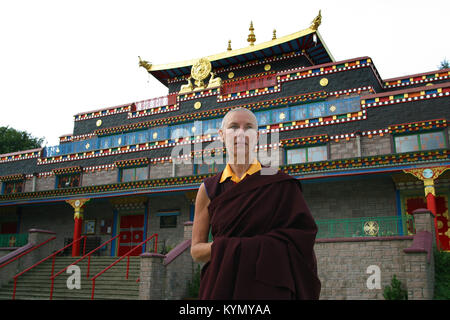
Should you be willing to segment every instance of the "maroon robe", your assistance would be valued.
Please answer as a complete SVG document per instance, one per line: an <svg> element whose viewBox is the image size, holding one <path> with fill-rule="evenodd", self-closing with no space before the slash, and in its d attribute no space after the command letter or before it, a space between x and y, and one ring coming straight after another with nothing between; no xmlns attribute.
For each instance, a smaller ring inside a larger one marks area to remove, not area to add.
<svg viewBox="0 0 450 320"><path fill-rule="evenodd" d="M261 175L259 171L236 184L228 179L224 183L219 183L222 173L204 180L206 191L211 201L208 208L213 239L211 250L211 259L202 267L199 298L221 300L235 299L239 300L258 299L319 299L321 284L317 274L316 258L313 248L317 231L317 227L303 198L299 180L280 172L273 175Z"/></svg>

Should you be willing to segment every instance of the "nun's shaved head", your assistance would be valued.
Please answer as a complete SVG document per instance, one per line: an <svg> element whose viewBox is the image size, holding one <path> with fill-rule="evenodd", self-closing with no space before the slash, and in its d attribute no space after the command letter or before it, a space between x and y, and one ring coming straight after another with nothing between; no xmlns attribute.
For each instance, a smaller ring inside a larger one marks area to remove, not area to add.
<svg viewBox="0 0 450 320"><path fill-rule="evenodd" d="M229 111L224 117L221 123L221 129L223 130L226 125L228 120L233 113L238 112L244 112L250 115L252 119L252 123L253 121L256 129L258 128L258 126L257 119L254 113L251 111L247 109L242 107L238 107Z"/></svg>

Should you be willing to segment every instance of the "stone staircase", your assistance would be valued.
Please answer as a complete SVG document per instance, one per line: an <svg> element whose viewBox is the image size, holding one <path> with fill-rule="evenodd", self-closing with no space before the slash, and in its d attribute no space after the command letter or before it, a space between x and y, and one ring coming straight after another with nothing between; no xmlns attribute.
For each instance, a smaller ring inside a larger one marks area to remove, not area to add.
<svg viewBox="0 0 450 320"><path fill-rule="evenodd" d="M139 289L140 261L140 257L130 257L130 267L128 281L126 278L126 270L127 258L125 258L113 267L96 279L94 300L137 300L139 296ZM88 258L76 264L80 267L81 275L81 289L68 289L67 284L67 280L73 274L65 272L56 277L54 285L53 300L86 300L91 299L92 283L90 279L106 267L118 259L118 257L99 257L91 256L89 279L86 278ZM30 270L18 278L15 300L48 300L50 296L52 262L51 259ZM56 257L55 264L55 274L79 258L67 257ZM12 299L13 289L13 279L8 284L0 288L0 300L8 300Z"/></svg>

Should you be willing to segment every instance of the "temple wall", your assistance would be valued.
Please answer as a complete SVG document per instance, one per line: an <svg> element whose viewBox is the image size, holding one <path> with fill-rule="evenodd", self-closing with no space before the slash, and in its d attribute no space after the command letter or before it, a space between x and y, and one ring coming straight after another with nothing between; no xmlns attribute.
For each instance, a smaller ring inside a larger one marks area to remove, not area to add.
<svg viewBox="0 0 450 320"><path fill-rule="evenodd" d="M366 136L361 137L361 156L370 156L390 154L393 153L392 150L391 135L385 135L381 136L379 135L375 135L370 138Z"/></svg>
<svg viewBox="0 0 450 320"><path fill-rule="evenodd" d="M332 160L337 159L354 158L359 156L360 152L360 151L357 139L351 139L348 141L342 140L338 142L331 141L329 144L330 148L330 152L329 159Z"/></svg>
<svg viewBox="0 0 450 320"><path fill-rule="evenodd" d="M117 183L118 181L118 171L119 170L116 169L112 170L103 170L99 171L97 170L93 172L85 172L82 174L82 178L81 180L82 186L89 186L106 184L110 184Z"/></svg>
<svg viewBox="0 0 450 320"><path fill-rule="evenodd" d="M173 175L173 163L171 162L163 162L165 163L152 164L150 167L150 179L157 179L161 178L172 177Z"/></svg>
<svg viewBox="0 0 450 320"><path fill-rule="evenodd" d="M73 236L74 221L73 216L73 208L68 204L64 202L60 202L52 205L39 205L22 207L21 214L20 233L25 233L30 229L40 229L52 231L56 233L55 248L58 249L64 247L64 238L72 238Z"/></svg>
<svg viewBox="0 0 450 320"><path fill-rule="evenodd" d="M434 294L434 259L433 248L434 244L433 219L430 212L426 211L420 214L414 214L416 229L416 234L412 236L369 238L337 239L317 239L314 249L316 254L319 278L322 284L320 299L326 300L357 299L371 299L384 300L383 291L386 286L390 286L393 275L402 282L403 288L407 291L409 300L415 300L432 299ZM379 286L370 286L376 284L373 280L379 275Z"/></svg>
<svg viewBox="0 0 450 320"><path fill-rule="evenodd" d="M53 190L55 189L55 185L56 177L53 175L49 176L47 176L41 177L36 179L36 191Z"/></svg>
<svg viewBox="0 0 450 320"><path fill-rule="evenodd" d="M397 210L394 183L390 177L379 177L375 178L366 178L354 179L350 178L344 181L332 181L317 183L302 182L304 197L315 219L357 218L360 217L385 216L393 216L397 215Z"/></svg>
<svg viewBox="0 0 450 320"><path fill-rule="evenodd" d="M164 246L174 248L179 242L183 240L183 227L184 223L190 220L190 211L188 199L183 195L169 195L171 194L159 197L151 197L149 201L149 209L148 228L147 235L158 234L158 253L162 250ZM180 214L177 217L177 228L160 228L160 217L156 215L160 212L169 210L172 211L179 211Z"/></svg>

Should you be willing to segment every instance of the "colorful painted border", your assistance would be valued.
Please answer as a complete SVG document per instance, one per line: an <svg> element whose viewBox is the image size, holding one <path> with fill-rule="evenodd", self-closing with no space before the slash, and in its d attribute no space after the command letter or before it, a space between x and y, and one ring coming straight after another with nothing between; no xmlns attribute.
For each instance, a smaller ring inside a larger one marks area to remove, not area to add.
<svg viewBox="0 0 450 320"><path fill-rule="evenodd" d="M150 162L149 158L145 157L142 158L132 159L117 161L116 160L115 164L117 168L124 168L133 167L137 166L148 165Z"/></svg>
<svg viewBox="0 0 450 320"><path fill-rule="evenodd" d="M438 70L414 75L410 75L402 77L394 78L383 80L383 84L384 88L391 88L407 86L418 84L422 84L430 83L441 80L450 79L450 69L445 69L443 70Z"/></svg>
<svg viewBox="0 0 450 320"><path fill-rule="evenodd" d="M426 151L398 154L347 159L322 161L310 163L285 165L280 167L281 171L291 175L300 174L310 174L328 171L344 170L379 167L384 167L416 163L431 162L441 160L450 160L450 150L436 150L434 151ZM26 199L31 199L55 197L107 193L131 190L136 191L159 187L166 187L188 185L198 185L206 178L215 174L213 174L166 178L119 183L112 184L60 189L12 194L0 195L0 201L6 201Z"/></svg>
<svg viewBox="0 0 450 320"><path fill-rule="evenodd" d="M75 166L71 167L54 169L52 170L55 175L70 174L77 173L81 173L83 170L81 166Z"/></svg>
<svg viewBox="0 0 450 320"><path fill-rule="evenodd" d="M450 81L449 83L437 84L432 87L421 87L392 92L388 92L374 95L364 96L361 99L361 106L364 110L366 108L377 107L395 104L402 103L438 98L450 96Z"/></svg>

